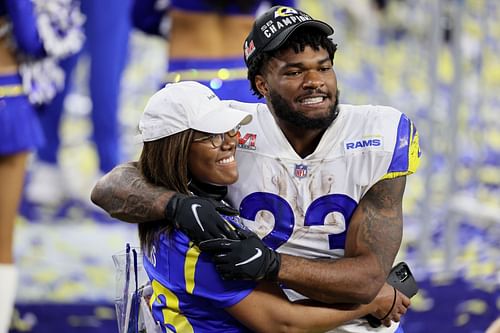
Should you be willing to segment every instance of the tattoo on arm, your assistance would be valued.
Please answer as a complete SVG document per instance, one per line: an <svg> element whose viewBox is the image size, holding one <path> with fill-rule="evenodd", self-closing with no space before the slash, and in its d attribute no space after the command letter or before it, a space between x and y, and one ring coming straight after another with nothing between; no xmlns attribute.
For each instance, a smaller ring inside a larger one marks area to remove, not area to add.
<svg viewBox="0 0 500 333"><path fill-rule="evenodd" d="M328 303L369 303L374 299L385 281L392 266L400 245L402 236L402 200L406 179L402 177L398 178L383 180L374 185L361 200L352 217L346 240L345 254L343 258L337 260L325 259L307 259L283 254L279 276L279 280L291 288L311 298ZM368 285L367 280L372 281Z"/></svg>
<svg viewBox="0 0 500 333"><path fill-rule="evenodd" d="M360 239L376 257L380 265L386 274L388 274L401 244L403 220L402 211L402 199L406 182L406 177L399 177L394 179L382 180L370 189L363 199L362 212L364 219L359 235Z"/></svg>
<svg viewBox="0 0 500 333"><path fill-rule="evenodd" d="M100 180L98 182L92 191L91 198L93 202L102 208L113 217L129 222L142 222L158 220L164 218L164 209L173 192L169 191L164 188L150 184L143 178L137 167L137 163L132 162L118 166Z"/></svg>

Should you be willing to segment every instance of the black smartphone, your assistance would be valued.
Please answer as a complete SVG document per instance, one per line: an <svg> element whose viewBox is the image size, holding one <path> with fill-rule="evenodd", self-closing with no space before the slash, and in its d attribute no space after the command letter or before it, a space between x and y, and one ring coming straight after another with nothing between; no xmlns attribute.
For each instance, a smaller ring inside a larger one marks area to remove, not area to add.
<svg viewBox="0 0 500 333"><path fill-rule="evenodd" d="M387 279L387 282L409 298L413 297L418 291L418 286L408 266L405 262L401 262L394 266L391 270Z"/></svg>

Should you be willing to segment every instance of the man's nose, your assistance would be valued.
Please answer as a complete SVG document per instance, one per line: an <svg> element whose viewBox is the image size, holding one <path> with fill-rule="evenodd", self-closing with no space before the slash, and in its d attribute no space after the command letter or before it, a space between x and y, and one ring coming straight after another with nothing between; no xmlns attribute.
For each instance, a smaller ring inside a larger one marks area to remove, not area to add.
<svg viewBox="0 0 500 333"><path fill-rule="evenodd" d="M324 82L320 74L316 71L309 71L304 78L303 87L305 89L315 89L320 87L324 85Z"/></svg>

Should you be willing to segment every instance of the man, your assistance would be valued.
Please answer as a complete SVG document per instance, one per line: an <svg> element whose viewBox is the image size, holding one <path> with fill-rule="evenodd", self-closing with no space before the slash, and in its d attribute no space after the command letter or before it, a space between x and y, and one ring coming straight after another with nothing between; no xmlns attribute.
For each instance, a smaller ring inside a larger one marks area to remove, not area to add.
<svg viewBox="0 0 500 333"><path fill-rule="evenodd" d="M385 281L400 245L402 234L402 200L407 176L418 168L419 156L418 135L411 121L397 110L388 107L339 105L337 83L332 63L336 47L328 37L334 31L328 24L313 19L305 13L290 7L274 7L258 17L245 43L244 50L250 83L255 94L265 97L267 105L231 102L233 107L240 107L253 113L254 121L246 127L239 140L238 160L240 181L229 189L228 199L239 208L246 226L256 232L270 248L277 250L280 254L262 245L257 237L245 236L243 240L219 239L201 242L200 249L214 252L214 259L222 276L227 279L276 279L285 286L311 298L328 303L366 303L372 300ZM118 167L99 182L92 193L92 200L116 217L132 222L165 219L173 221L196 243L225 234L231 238L238 238L222 223L215 223L218 219L215 208L208 202L195 197L184 197L147 184L140 176L134 163ZM396 325L391 325L390 320L398 321L404 296L395 292L394 305L382 322L391 328L378 328L380 332L404 332ZM335 332L366 332L372 330L364 318L343 326Z"/></svg>

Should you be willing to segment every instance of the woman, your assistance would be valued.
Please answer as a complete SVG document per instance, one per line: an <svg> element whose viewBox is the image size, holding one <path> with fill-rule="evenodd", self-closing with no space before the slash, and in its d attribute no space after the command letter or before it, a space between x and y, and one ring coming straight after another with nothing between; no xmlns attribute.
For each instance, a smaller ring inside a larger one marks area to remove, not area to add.
<svg viewBox="0 0 500 333"><path fill-rule="evenodd" d="M166 83L193 80L200 82L213 89L221 99L232 99L244 102L257 102L258 98L252 95L247 78L247 70L242 57L242 46L246 36L251 29L258 9L267 1L255 0L170 0L168 8L158 9L159 0L135 0L132 17L135 26L147 33L165 35L168 40L166 46L167 62L167 72L164 80ZM268 1L270 5L279 4L285 6L294 6L295 0ZM168 20L168 31L161 31L162 26L161 19Z"/></svg>
<svg viewBox="0 0 500 333"><path fill-rule="evenodd" d="M17 271L13 263L13 244L14 226L22 191L27 159L30 151L40 145L43 137L36 113L23 92L21 78L18 73L18 64L14 52L9 46L9 31L6 13L5 2L0 2L0 64L0 213L0 296L0 333L7 332L13 307L17 280Z"/></svg>
<svg viewBox="0 0 500 333"><path fill-rule="evenodd" d="M360 306L353 310L339 310L318 304L305 304L291 303L276 284L270 282L224 281L220 278L208 253L202 253L189 241L188 237L164 221L139 225L139 235L144 255L144 266L151 281L154 292L151 301L153 317L165 327L176 332L321 332L335 327L347 321L373 313L380 317L389 312L393 301L394 290L386 284L373 303ZM139 125L144 145L139 162L141 172L152 183L188 195L194 195L218 201L226 207L227 216L222 216L239 228L237 213L223 201L226 191L226 186L237 181L238 175L235 153L240 126L250 122L251 114L225 106L210 89L196 82L187 81L168 85L149 99ZM196 204L191 208L197 210Z"/></svg>
<svg viewBox="0 0 500 333"><path fill-rule="evenodd" d="M55 56L66 56L80 47L82 43L72 38L77 36L56 38L48 25L52 26L58 33L63 34L75 27L71 24L65 24L67 29L57 29L57 24L48 19L48 11L43 7L51 1L38 2L41 6L34 10L32 0L0 0L0 296L0 333L7 332L10 322L17 282L17 271L14 265L13 250L13 242L14 226L22 191L27 160L30 152L42 144L43 136L34 105L46 102L52 98L57 87L57 68L53 67ZM39 17L44 16L44 24L37 20L36 11Z"/></svg>

